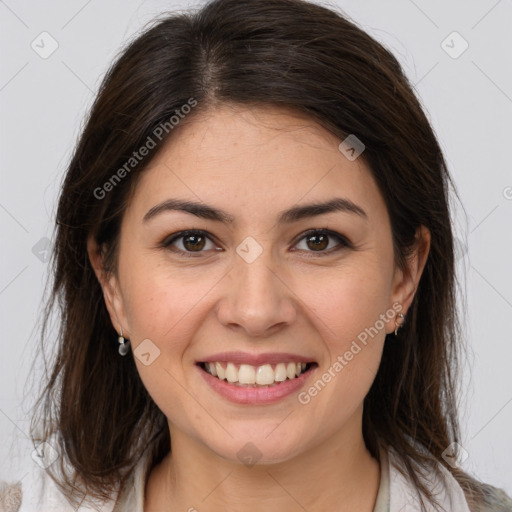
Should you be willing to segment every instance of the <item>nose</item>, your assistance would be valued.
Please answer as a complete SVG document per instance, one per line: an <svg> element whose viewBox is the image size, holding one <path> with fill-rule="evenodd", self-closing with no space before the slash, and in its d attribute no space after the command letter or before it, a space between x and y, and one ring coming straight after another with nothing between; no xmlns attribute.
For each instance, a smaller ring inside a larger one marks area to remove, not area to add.
<svg viewBox="0 0 512 512"><path fill-rule="evenodd" d="M242 331L248 336L255 337L265 337L284 327L293 323L297 315L297 301L296 296L286 282L286 277L273 262L269 251L265 251L255 260L250 264L236 254L234 265L227 277L225 292L217 307L217 317L222 324L230 329Z"/></svg>

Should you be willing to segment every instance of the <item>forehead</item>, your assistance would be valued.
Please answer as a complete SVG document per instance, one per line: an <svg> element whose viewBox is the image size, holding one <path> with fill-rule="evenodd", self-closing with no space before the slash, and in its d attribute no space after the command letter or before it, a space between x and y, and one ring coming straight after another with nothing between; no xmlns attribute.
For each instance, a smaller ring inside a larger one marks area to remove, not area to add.
<svg viewBox="0 0 512 512"><path fill-rule="evenodd" d="M262 216L274 211L281 211L284 206L343 196L367 205L367 209L382 209L384 203L370 171L361 157L351 161L339 150L340 139L311 119L288 109L273 107L242 107L234 105L225 105L197 114L178 127L139 179L132 202L139 218L156 203L171 197L221 205L225 209L236 210L238 216Z"/></svg>

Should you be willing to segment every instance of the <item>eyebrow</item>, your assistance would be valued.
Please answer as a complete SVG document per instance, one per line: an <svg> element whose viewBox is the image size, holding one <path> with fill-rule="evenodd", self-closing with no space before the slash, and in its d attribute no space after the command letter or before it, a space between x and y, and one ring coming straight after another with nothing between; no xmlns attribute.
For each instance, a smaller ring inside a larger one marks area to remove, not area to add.
<svg viewBox="0 0 512 512"><path fill-rule="evenodd" d="M282 224L295 222L303 219L337 211L347 213L355 214L367 220L368 218L365 210L350 200L345 198L335 198L328 201L319 203L313 203L299 206L295 206L287 210L281 212L278 216L278 223ZM228 213L203 203L173 199L169 199L152 207L143 217L143 222L146 223L161 213L169 211L180 211L189 213L201 218L221 222L225 224L233 224L236 218Z"/></svg>

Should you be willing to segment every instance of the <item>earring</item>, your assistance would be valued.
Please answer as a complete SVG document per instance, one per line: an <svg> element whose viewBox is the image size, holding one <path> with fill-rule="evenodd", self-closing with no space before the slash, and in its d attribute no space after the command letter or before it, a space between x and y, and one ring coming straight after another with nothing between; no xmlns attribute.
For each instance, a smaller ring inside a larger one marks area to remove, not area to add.
<svg viewBox="0 0 512 512"><path fill-rule="evenodd" d="M118 350L120 355L124 356L128 353L130 346L130 342L129 340L125 340L122 333L122 329L121 328L121 332L118 338L119 345Z"/></svg>
<svg viewBox="0 0 512 512"><path fill-rule="evenodd" d="M405 320L404 321L404 316L402 313L398 313L398 318L402 321L399 323L397 323L396 319L395 322L395 329L394 333L396 337L398 331L403 324Z"/></svg>

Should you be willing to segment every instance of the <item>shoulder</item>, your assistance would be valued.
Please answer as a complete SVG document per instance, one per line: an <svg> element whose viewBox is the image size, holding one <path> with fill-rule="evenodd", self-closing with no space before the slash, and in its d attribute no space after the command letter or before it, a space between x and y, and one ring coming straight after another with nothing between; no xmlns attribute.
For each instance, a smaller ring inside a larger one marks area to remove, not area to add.
<svg viewBox="0 0 512 512"><path fill-rule="evenodd" d="M484 492L483 501L478 505L470 507L471 512L512 512L512 498L507 495L502 489L493 486L489 484L482 484Z"/></svg>
<svg viewBox="0 0 512 512"><path fill-rule="evenodd" d="M18 512L21 506L22 496L21 483L17 482L12 484L8 484L7 482L0 480L0 512Z"/></svg>
<svg viewBox="0 0 512 512"><path fill-rule="evenodd" d="M14 482L7 482L0 479L0 512L41 512L42 509L46 512L82 512L97 511L96 506L82 505L77 508L72 505L54 482L49 476L46 471L38 467L34 467L19 480ZM113 507L113 500L100 503L102 512L111 512Z"/></svg>
<svg viewBox="0 0 512 512"><path fill-rule="evenodd" d="M474 496L465 491L453 475L439 462L437 473L429 470L423 475L418 475L424 482L426 486L447 510L455 510L459 512L512 512L512 499L501 489L485 483L480 482L480 486L483 492L482 496ZM404 476L398 469L401 465L401 459L391 447L388 452L390 463L389 469L390 473L390 484L391 504L415 502L416 490L409 476ZM395 510L392 505L391 510Z"/></svg>
<svg viewBox="0 0 512 512"><path fill-rule="evenodd" d="M146 448L136 465L134 469L125 481L107 500L98 501L89 497L86 503L85 499L78 507L73 506L43 466L30 460L28 466L15 469L16 476L11 478L5 473L0 475L0 512L63 512L116 512L123 512L127 510L131 512L142 512L144 500L145 482L152 467L154 455L152 442Z"/></svg>

